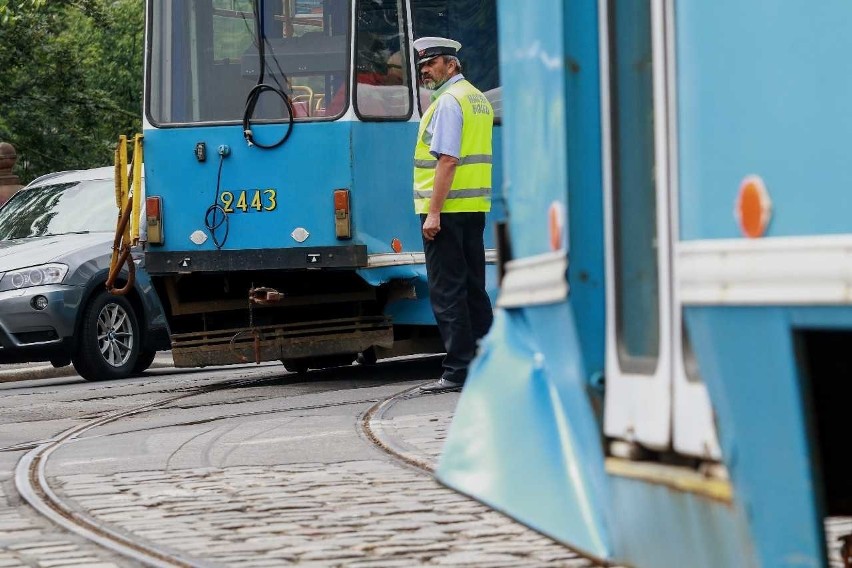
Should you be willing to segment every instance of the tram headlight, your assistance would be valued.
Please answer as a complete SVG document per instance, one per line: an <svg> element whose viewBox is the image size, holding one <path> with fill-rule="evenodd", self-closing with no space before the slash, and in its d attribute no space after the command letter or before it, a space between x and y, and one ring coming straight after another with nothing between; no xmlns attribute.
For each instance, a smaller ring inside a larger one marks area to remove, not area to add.
<svg viewBox="0 0 852 568"><path fill-rule="evenodd" d="M61 283L68 271L68 266L63 264L53 263L8 271L0 277L0 291L26 288L36 286Z"/></svg>

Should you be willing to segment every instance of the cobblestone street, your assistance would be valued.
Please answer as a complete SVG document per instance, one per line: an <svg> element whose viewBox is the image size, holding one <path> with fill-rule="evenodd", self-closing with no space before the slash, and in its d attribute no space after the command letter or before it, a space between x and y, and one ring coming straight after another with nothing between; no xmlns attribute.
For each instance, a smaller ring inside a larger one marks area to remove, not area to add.
<svg viewBox="0 0 852 568"><path fill-rule="evenodd" d="M574 568L593 566L568 549L473 500L440 485L427 472L397 460L374 445L361 431L362 416L371 404L332 406L327 413L307 409L310 395L300 386L294 398L266 399L264 391L281 395L280 387L268 386L238 394L222 395L230 404L197 407L204 422L224 412L228 417L198 430L180 428L188 407L164 409L155 417L141 417L105 428L68 445L49 467L50 488L75 512L132 539L150 543L193 565L230 566L343 566L352 568L410 566L548 566ZM20 502L10 479L0 497L0 567L88 567L137 566L138 562L126 559L54 526ZM458 394L409 398L369 422L379 443L423 467L434 469L444 443ZM375 400L406 388L404 384L378 390L340 391L341 400ZM325 391L321 404L333 403L332 391ZM168 439L174 448L149 449ZM342 458L334 458L340 445L350 448ZM239 418L257 413L258 419Z"/></svg>
<svg viewBox="0 0 852 568"><path fill-rule="evenodd" d="M46 568L58 568L66 566L77 566L89 568L117 568L117 564L103 559L89 542L79 542L78 537L57 533L49 529L45 530L42 524L31 517L36 513L22 513L19 509L13 508L11 500L0 484L0 568L27 568L35 566Z"/></svg>
<svg viewBox="0 0 852 568"><path fill-rule="evenodd" d="M270 468L230 468L223 470L183 470L161 475L141 473L107 477L79 475L61 479L63 492L98 519L192 557L232 566L278 566L291 563L324 566L344 564L351 567L436 565L517 566L584 566L569 551L468 499L441 487L423 474L388 463L369 461L338 464L319 463Z"/></svg>
<svg viewBox="0 0 852 568"><path fill-rule="evenodd" d="M379 459L338 463L309 463L272 467L242 467L191 469L163 472L135 472L110 475L78 475L59 477L57 489L91 515L124 531L195 558L203 558L216 564L239 566L278 566L290 564L321 566L347 565L353 568L430 565L443 566L590 566L570 551L471 500L440 486L430 476L405 466ZM426 461L435 462L450 413L396 419L386 424ZM436 436L428 436L424 425L433 425Z"/></svg>

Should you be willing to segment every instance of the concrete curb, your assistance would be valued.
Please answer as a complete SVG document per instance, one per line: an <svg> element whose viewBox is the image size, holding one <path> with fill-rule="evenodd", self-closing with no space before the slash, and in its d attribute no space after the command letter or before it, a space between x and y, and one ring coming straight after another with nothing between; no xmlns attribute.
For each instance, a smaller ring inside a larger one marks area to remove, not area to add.
<svg viewBox="0 0 852 568"><path fill-rule="evenodd" d="M16 382L20 381L46 379L74 376L78 376L76 371L72 365L56 368L48 363L42 362L28 363L0 365L0 383ZM171 351L166 352L159 352L152 363L151 368L174 367Z"/></svg>

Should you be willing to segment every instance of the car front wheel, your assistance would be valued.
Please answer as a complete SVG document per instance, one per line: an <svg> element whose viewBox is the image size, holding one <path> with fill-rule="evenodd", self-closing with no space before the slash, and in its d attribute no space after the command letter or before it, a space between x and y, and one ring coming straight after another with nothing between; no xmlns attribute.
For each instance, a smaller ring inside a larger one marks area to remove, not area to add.
<svg viewBox="0 0 852 568"><path fill-rule="evenodd" d="M155 358L157 353L154 349L150 351L140 351L138 356L137 361L133 369L133 374L140 374L147 370L152 364Z"/></svg>
<svg viewBox="0 0 852 568"><path fill-rule="evenodd" d="M132 374L138 359L141 345L140 330L134 311L129 301L124 296L115 296L105 290L94 296L85 309L81 325L81 332L76 353L72 359L74 367L83 378L90 381L122 379Z"/></svg>

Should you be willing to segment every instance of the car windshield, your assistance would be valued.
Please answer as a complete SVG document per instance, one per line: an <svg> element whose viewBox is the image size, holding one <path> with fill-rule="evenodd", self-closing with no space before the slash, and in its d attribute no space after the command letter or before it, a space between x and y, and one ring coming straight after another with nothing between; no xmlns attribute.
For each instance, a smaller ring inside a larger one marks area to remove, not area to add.
<svg viewBox="0 0 852 568"><path fill-rule="evenodd" d="M117 212L115 202L114 184L112 180L106 179L55 184L21 190L12 197L0 211L0 240L11 240L50 235L87 232L115 231Z"/></svg>

